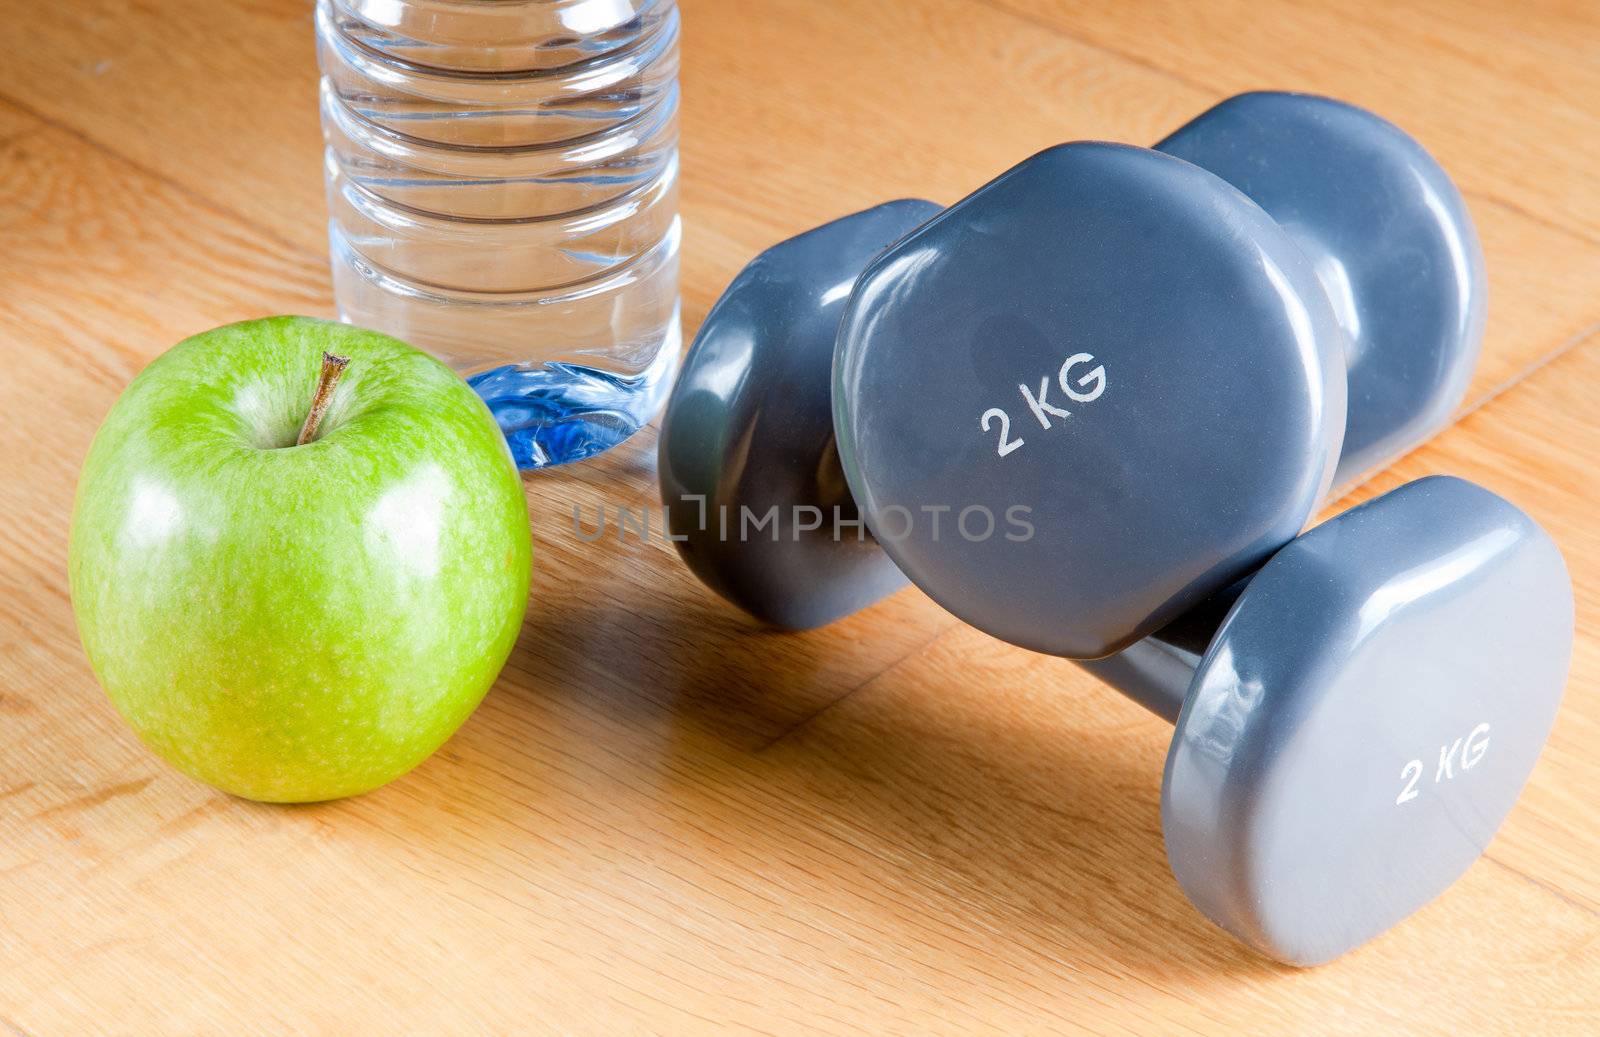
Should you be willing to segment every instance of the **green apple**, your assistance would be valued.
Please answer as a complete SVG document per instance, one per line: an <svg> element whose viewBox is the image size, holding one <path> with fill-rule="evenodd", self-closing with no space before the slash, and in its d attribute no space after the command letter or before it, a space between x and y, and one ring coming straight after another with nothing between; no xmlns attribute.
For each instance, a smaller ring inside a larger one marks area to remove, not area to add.
<svg viewBox="0 0 1600 1037"><path fill-rule="evenodd" d="M466 384L441 363L393 338L338 323L282 316L221 327L181 342L145 369L119 398L95 438L79 480L68 555L72 603L90 663L116 707L147 744L182 771L231 793L267 802L316 801L352 795L388 782L428 757L469 716L498 674L518 635L529 591L530 530L520 477L490 412ZM349 359L343 370L322 363L326 351ZM319 421L306 418L319 397L328 404Z"/></svg>

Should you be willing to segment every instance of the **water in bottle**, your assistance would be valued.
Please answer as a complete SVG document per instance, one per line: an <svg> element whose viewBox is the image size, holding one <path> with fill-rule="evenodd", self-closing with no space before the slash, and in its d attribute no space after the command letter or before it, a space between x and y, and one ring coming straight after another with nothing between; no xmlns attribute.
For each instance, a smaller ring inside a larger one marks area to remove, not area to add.
<svg viewBox="0 0 1600 1037"><path fill-rule="evenodd" d="M491 406L521 467L539 467L586 458L624 440L653 417L669 388L680 350L677 263L680 233L677 205L678 14L675 0L319 0L316 14L334 290L341 317L426 348L461 372Z"/></svg>

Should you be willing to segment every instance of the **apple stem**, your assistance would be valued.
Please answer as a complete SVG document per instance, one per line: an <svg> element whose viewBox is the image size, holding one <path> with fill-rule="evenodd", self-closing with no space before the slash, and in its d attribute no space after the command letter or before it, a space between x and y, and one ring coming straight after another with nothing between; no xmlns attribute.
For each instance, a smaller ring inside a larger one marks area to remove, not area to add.
<svg viewBox="0 0 1600 1037"><path fill-rule="evenodd" d="M295 446L304 445L315 438L319 426L332 400L335 388L351 358L324 352L319 380L308 413L300 430Z"/></svg>

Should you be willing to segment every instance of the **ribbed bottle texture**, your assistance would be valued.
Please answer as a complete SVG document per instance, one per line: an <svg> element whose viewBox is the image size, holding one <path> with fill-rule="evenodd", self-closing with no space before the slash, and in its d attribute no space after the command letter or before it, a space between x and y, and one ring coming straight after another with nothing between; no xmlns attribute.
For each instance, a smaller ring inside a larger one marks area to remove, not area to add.
<svg viewBox="0 0 1600 1037"><path fill-rule="evenodd" d="M589 457L627 438L654 415L671 383L680 347L677 274L680 227L677 211L678 12L674 0L319 0L316 17L335 297L343 319L395 335L432 352L461 372L491 405L522 467L540 467Z"/></svg>

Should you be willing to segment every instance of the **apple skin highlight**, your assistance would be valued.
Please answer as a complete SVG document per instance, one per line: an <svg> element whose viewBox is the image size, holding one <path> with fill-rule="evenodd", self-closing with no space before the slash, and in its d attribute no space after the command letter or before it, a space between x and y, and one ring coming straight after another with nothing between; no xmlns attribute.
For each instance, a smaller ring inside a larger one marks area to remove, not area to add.
<svg viewBox="0 0 1600 1037"><path fill-rule="evenodd" d="M394 338L350 326L303 317L278 317L224 326L182 341L150 365L127 387L96 435L79 479L68 552L72 603L89 661L115 706L147 745L180 770L234 795L271 802L317 801L353 795L386 783L423 761L461 725L493 683L517 639L529 594L531 536L522 483L500 432L483 401L445 365ZM313 440L294 445L315 389L324 351L351 358Z"/></svg>

